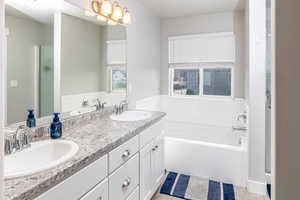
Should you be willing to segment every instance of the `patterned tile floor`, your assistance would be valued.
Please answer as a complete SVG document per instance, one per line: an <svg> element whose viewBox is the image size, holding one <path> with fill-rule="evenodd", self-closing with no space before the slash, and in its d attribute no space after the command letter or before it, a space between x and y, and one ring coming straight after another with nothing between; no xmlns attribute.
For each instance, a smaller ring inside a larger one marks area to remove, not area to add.
<svg viewBox="0 0 300 200"><path fill-rule="evenodd" d="M269 198L267 196L263 196L250 193L245 189L247 188L238 187L236 191L236 200L269 200ZM163 195L158 193L151 199L154 200L183 200L178 198L177 198L166 195Z"/></svg>

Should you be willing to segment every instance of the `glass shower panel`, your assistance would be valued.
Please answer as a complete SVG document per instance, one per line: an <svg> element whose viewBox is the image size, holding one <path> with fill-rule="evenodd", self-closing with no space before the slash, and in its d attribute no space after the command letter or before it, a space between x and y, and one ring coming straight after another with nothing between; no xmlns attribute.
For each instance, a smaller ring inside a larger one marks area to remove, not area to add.
<svg viewBox="0 0 300 200"><path fill-rule="evenodd" d="M54 58L53 51L53 47L51 46L41 46L40 51L40 91L39 100L40 98L39 105L39 117L48 116L52 114L54 110L54 69L53 56Z"/></svg>

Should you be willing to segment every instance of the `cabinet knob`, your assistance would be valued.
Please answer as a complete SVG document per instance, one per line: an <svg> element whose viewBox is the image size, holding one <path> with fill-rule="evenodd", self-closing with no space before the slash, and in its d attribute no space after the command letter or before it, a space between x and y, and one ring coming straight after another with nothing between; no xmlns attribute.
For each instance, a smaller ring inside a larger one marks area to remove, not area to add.
<svg viewBox="0 0 300 200"><path fill-rule="evenodd" d="M158 149L160 147L157 145L156 144L155 149Z"/></svg>
<svg viewBox="0 0 300 200"><path fill-rule="evenodd" d="M102 197L101 196L96 199L98 200L102 200Z"/></svg>
<svg viewBox="0 0 300 200"><path fill-rule="evenodd" d="M125 153L122 154L122 158L126 158L130 156L130 152L131 151L127 150L123 152Z"/></svg>
<svg viewBox="0 0 300 200"><path fill-rule="evenodd" d="M122 185L122 188L126 188L130 185L131 181L129 177L128 179L125 180Z"/></svg>

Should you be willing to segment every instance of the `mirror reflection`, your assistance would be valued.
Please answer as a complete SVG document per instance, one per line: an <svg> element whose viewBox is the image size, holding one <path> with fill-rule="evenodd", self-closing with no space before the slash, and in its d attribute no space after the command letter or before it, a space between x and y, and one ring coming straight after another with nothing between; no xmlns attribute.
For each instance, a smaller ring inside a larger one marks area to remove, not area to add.
<svg viewBox="0 0 300 200"><path fill-rule="evenodd" d="M49 123L53 112L63 113L63 117L73 116L96 110L98 105L105 106L110 106L117 104L126 99L127 84L126 55L126 27L120 25L110 26L92 17L85 16L82 9L69 5L62 9L64 13L55 13L55 11L37 12L32 7L28 8L24 5L8 4L5 9L7 34L6 38L7 48L7 93L6 124L12 126L24 123L28 117L29 110L34 110L34 114L38 124L43 123ZM57 21L57 15L61 19ZM58 25L61 29L55 29ZM61 36L55 38L57 34Z"/></svg>
<svg viewBox="0 0 300 200"><path fill-rule="evenodd" d="M118 103L126 98L127 77L126 68L126 29L122 26L112 26L102 25L101 22L86 19L83 17L77 17L66 14L62 14L61 55L61 76L62 112L71 112L71 115L87 112L96 109L97 101L111 105Z"/></svg>
<svg viewBox="0 0 300 200"><path fill-rule="evenodd" d="M23 121L27 118L27 109L34 109L36 117L40 117L47 116L53 113L54 109L54 93L53 86L54 76L53 25L53 14L46 14L41 17L39 17L33 13L30 15L24 11L22 12L12 6L6 5L5 15L6 19L5 23L6 29L7 57L7 113L6 118L7 124L10 124Z"/></svg>

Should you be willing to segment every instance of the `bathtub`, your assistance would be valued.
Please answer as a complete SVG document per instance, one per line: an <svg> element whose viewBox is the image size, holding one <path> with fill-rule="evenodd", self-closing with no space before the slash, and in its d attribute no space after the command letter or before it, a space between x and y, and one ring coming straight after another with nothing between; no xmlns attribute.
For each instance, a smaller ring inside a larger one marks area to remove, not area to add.
<svg viewBox="0 0 300 200"><path fill-rule="evenodd" d="M234 131L232 131L232 127L204 125L193 123L182 122L166 121L165 124L165 165L167 170L173 171L181 173L229 183L239 186L246 186L248 170L247 157L247 137L245 133Z"/></svg>

